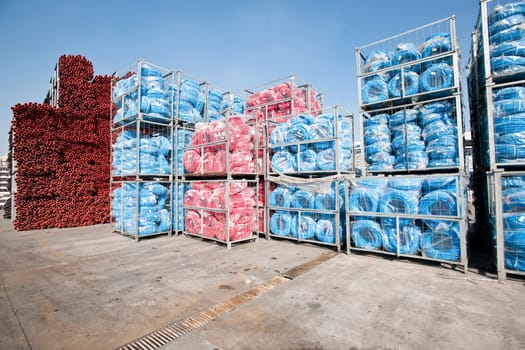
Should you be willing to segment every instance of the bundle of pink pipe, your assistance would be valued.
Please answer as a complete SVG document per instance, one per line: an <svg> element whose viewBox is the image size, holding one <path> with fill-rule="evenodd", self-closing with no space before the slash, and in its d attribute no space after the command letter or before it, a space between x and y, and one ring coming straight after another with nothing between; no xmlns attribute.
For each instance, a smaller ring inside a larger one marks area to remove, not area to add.
<svg viewBox="0 0 525 350"><path fill-rule="evenodd" d="M189 233L201 235L206 237L215 238L222 241L226 241L226 232L229 231L229 241L235 241L250 238L253 232L258 229L256 217L257 213L256 206L256 198L254 188L248 186L248 182L242 181L230 182L229 189L229 202L227 207L226 202L226 186L224 182L193 182L190 189L185 193L183 201L184 206L189 207L198 207L204 209L185 209L185 223L186 229ZM207 211L203 208L218 209L228 209L228 213ZM226 231L226 215L229 215L229 229Z"/></svg>
<svg viewBox="0 0 525 350"><path fill-rule="evenodd" d="M189 149L185 151L183 159L184 167L187 173L194 174L224 174L227 170L234 173L255 173L257 168L255 158L255 128L248 124L248 119L243 116L238 115L227 118L228 124L227 126L224 119L217 120L209 123L200 123L196 124L196 129L191 140L191 146L202 146ZM229 144L229 169L226 169L226 141ZM229 139L226 140L226 125L228 128Z"/></svg>

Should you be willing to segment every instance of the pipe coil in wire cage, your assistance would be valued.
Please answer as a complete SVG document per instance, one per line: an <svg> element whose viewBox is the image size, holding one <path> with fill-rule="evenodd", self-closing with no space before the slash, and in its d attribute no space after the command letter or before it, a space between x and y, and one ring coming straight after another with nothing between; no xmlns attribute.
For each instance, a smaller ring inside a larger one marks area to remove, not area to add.
<svg viewBox="0 0 525 350"><path fill-rule="evenodd" d="M315 171L317 168L317 154L314 150L310 149L306 149L305 151L301 151L299 158L298 170L301 172L306 172Z"/></svg>
<svg viewBox="0 0 525 350"><path fill-rule="evenodd" d="M525 70L525 57L517 56L502 56L496 57L491 59L491 63L492 71L496 74L519 72Z"/></svg>
<svg viewBox="0 0 525 350"><path fill-rule="evenodd" d="M417 178L406 178L400 177L398 178L393 178L388 181L388 187L398 190L405 191L414 191L419 192L421 189L423 183L423 179Z"/></svg>
<svg viewBox="0 0 525 350"><path fill-rule="evenodd" d="M434 33L425 39L420 50L421 52L421 56L424 58L441 53L447 52L452 50L451 37L449 33Z"/></svg>
<svg viewBox="0 0 525 350"><path fill-rule="evenodd" d="M291 190L285 187L281 186L279 186L272 191L269 196L269 205L272 207L282 207L286 208L291 206L292 192Z"/></svg>
<svg viewBox="0 0 525 350"><path fill-rule="evenodd" d="M413 43L403 43L399 44L395 51L392 55L392 66L394 66L413 61L421 59L421 54ZM421 69L419 63L405 68L412 71L417 72Z"/></svg>
<svg viewBox="0 0 525 350"><path fill-rule="evenodd" d="M453 73L452 69L448 64L444 63L438 63L432 65L427 69L423 72L420 78L421 90L427 92L439 90L451 87L453 83Z"/></svg>
<svg viewBox="0 0 525 350"><path fill-rule="evenodd" d="M272 157L271 164L273 170L280 173L293 172L296 170L296 161L295 156L291 153L287 151L280 151L275 153Z"/></svg>
<svg viewBox="0 0 525 350"><path fill-rule="evenodd" d="M504 213L503 217L504 229L506 231L522 231L522 233L525 229L525 213Z"/></svg>
<svg viewBox="0 0 525 350"><path fill-rule="evenodd" d="M398 73L389 81L388 86L388 90L390 97L398 97L412 95L419 93L419 87L420 83L419 76L417 73L410 71L405 71L402 73Z"/></svg>
<svg viewBox="0 0 525 350"><path fill-rule="evenodd" d="M314 205L315 209L324 210L335 210L336 208L336 198L334 193L317 193L315 194ZM340 204L342 207L342 198L340 198Z"/></svg>
<svg viewBox="0 0 525 350"><path fill-rule="evenodd" d="M504 231L504 251L505 267L508 269L520 271L525 271L525 233L522 231Z"/></svg>
<svg viewBox="0 0 525 350"><path fill-rule="evenodd" d="M455 261L459 259L461 255L461 251L459 230L459 226L456 222L456 224L448 226L448 228L435 231L429 230L425 230L424 234L421 236L420 247L423 255L429 258L450 261Z"/></svg>
<svg viewBox="0 0 525 350"><path fill-rule="evenodd" d="M373 250L381 249L383 242L382 244L383 231L380 226L376 221L368 220L359 220L352 222L351 231L351 238L355 246L359 248L368 249L375 249Z"/></svg>
<svg viewBox="0 0 525 350"><path fill-rule="evenodd" d="M433 177L425 179L422 185L422 190L424 194L438 190L448 191L452 193L456 193L457 185L457 178L454 176L444 176L442 177Z"/></svg>
<svg viewBox="0 0 525 350"><path fill-rule="evenodd" d="M424 195L419 202L419 214L437 216L455 216L458 214L456 196L450 192L441 190L437 190ZM449 226L450 222L439 220L425 219L424 222L431 230L434 230L445 225Z"/></svg>
<svg viewBox="0 0 525 350"><path fill-rule="evenodd" d="M335 244L336 242L336 228L337 226L335 220L335 216L331 215L321 215L317 221L316 226L316 230L315 235L316 239L322 242L326 243ZM339 231L340 241L343 242L345 237L342 234L342 228L343 227L339 226Z"/></svg>
<svg viewBox="0 0 525 350"><path fill-rule="evenodd" d="M296 238L305 239L309 240L315 238L316 228L316 222L309 214L301 213L301 215L296 215L292 218L291 225L291 236Z"/></svg>
<svg viewBox="0 0 525 350"><path fill-rule="evenodd" d="M360 187L356 187L351 190L348 201L349 211L354 212L377 212L379 205L379 199L381 195L381 192L370 188Z"/></svg>
<svg viewBox="0 0 525 350"><path fill-rule="evenodd" d="M499 89L494 89L493 96L493 101L497 101L511 99L525 99L525 87L519 86L509 86L511 87L507 87Z"/></svg>
<svg viewBox="0 0 525 350"><path fill-rule="evenodd" d="M525 176L506 176L502 178L502 188L503 190L514 187L525 187Z"/></svg>
<svg viewBox="0 0 525 350"><path fill-rule="evenodd" d="M401 226L399 232L399 254L406 254L413 255L418 252L419 248L421 233L421 229L416 226ZM397 243L397 231L395 226L384 226L383 242L383 246L385 250L389 252L393 252L397 253L398 244Z"/></svg>
<svg viewBox="0 0 525 350"><path fill-rule="evenodd" d="M291 233L291 228L293 216L290 212L284 211L275 211L272 215L270 221L270 225L269 223L271 233L276 235L283 236L289 236Z"/></svg>
<svg viewBox="0 0 525 350"><path fill-rule="evenodd" d="M389 114L383 113L381 114L375 115L368 118L365 118L363 124L365 128L368 127L376 125L387 125L389 121Z"/></svg>
<svg viewBox="0 0 525 350"><path fill-rule="evenodd" d="M518 133L525 130L525 113L519 113L521 114L516 114L502 117L494 119L494 129L495 133L499 135L499 136L509 134Z"/></svg>
<svg viewBox="0 0 525 350"><path fill-rule="evenodd" d="M514 3L509 3L503 6L497 6L492 13L489 14L488 19L489 26L499 21L512 16L517 15L525 15L525 4L521 2L512 2Z"/></svg>
<svg viewBox="0 0 525 350"><path fill-rule="evenodd" d="M418 110L414 109L403 109L391 115L390 116L388 120L389 121L389 125L391 128L397 126L404 125L404 124L413 122L416 120L419 113Z"/></svg>
<svg viewBox="0 0 525 350"><path fill-rule="evenodd" d="M392 189L388 189L381 197L379 203L378 212L396 214L396 213L411 214L416 214L417 212L418 205L416 196L409 192L401 191ZM383 224L390 226L396 226L396 218L382 218ZM413 224L414 219L400 218L399 223L404 226Z"/></svg>
<svg viewBox="0 0 525 350"><path fill-rule="evenodd" d="M384 101L388 99L388 85L383 79L379 77L375 77L364 84L362 88L362 96L363 104L369 104Z"/></svg>
<svg viewBox="0 0 525 350"><path fill-rule="evenodd" d="M502 194L503 207L503 211L507 213L510 212L525 212L525 187L515 187L513 188L509 188L503 191Z"/></svg>
<svg viewBox="0 0 525 350"><path fill-rule="evenodd" d="M295 191L292 197L291 206L294 208L313 209L314 207L315 195L307 191L303 190L298 190L296 191Z"/></svg>

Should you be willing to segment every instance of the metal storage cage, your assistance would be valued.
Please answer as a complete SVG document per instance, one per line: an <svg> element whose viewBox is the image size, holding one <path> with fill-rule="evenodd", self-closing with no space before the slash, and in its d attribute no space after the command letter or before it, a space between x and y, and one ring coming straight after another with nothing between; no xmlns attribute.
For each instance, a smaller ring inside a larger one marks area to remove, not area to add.
<svg viewBox="0 0 525 350"><path fill-rule="evenodd" d="M300 242L307 242L334 247L339 251L346 240L343 231L345 218L344 211L344 186L337 176L308 179L304 179L282 175L278 177L269 177L267 183L267 238L281 238Z"/></svg>
<svg viewBox="0 0 525 350"><path fill-rule="evenodd" d="M266 121L266 128L268 132L267 146L268 162L268 175L273 176L277 174L282 174L298 176L322 176L334 174L353 174L355 170L355 138L353 114L338 106L321 109L316 117L306 113L291 117L287 122L278 122L271 120Z"/></svg>
<svg viewBox="0 0 525 350"><path fill-rule="evenodd" d="M468 228L466 195L467 197L466 176L457 174L433 174L422 176L409 175L385 177L376 176L359 178L345 182L346 226L347 254L354 250L376 252L384 254L430 260L462 266L467 273L466 233Z"/></svg>
<svg viewBox="0 0 525 350"><path fill-rule="evenodd" d="M461 97L458 92L451 96L432 99L423 102L406 104L393 107L385 107L361 112L362 124L361 132L365 158L367 164L366 173L371 174L379 173L452 172L456 171L461 173L465 171L463 140L463 123Z"/></svg>
<svg viewBox="0 0 525 350"><path fill-rule="evenodd" d="M171 215L171 181L164 179L157 179L153 178L149 180L117 181L112 182L111 199L111 213L112 221L115 225L114 232L131 237L138 241L139 239L151 236L166 234L171 235L172 230Z"/></svg>
<svg viewBox="0 0 525 350"><path fill-rule="evenodd" d="M452 16L388 38L357 48L356 53L359 103L363 111L388 106L393 106L431 99L441 96L448 96L458 92L460 87L459 51L455 28L455 17Z"/></svg>
<svg viewBox="0 0 525 350"><path fill-rule="evenodd" d="M180 182L184 188L183 207L185 217L183 234L225 244L229 250L233 243L258 240L258 203L257 196L259 192L259 187L258 179L250 180L233 180L229 179L213 180L189 180Z"/></svg>
<svg viewBox="0 0 525 350"><path fill-rule="evenodd" d="M525 175L525 171L514 171L512 172L493 172L488 174L489 180L490 221L492 226L492 240L495 253L498 276L499 280L504 281L508 274L525 276Z"/></svg>

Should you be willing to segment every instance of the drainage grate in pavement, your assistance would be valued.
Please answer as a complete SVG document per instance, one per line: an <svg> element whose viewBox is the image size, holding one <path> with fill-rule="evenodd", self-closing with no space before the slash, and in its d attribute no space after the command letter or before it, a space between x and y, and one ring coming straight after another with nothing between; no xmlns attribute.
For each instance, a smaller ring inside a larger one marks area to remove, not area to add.
<svg viewBox="0 0 525 350"><path fill-rule="evenodd" d="M144 336L118 348L120 350L155 350L175 340L183 335L201 327L213 320L229 312L234 310L241 305L253 300L265 294L271 290L287 281L295 278L337 255L337 252L326 252L314 259L293 268L282 274L272 278L256 286L227 300L174 322L171 323L160 329L150 333Z"/></svg>

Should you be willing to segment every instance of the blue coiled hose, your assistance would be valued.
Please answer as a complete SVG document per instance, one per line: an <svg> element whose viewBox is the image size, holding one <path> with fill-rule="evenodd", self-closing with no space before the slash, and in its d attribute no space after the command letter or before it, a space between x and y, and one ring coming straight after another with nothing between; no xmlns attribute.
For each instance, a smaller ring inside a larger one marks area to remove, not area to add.
<svg viewBox="0 0 525 350"><path fill-rule="evenodd" d="M387 84L383 79L379 77L374 78L369 80L363 85L362 90L362 98L363 104L370 104L379 102L384 101L388 99L388 88Z"/></svg>
<svg viewBox="0 0 525 350"><path fill-rule="evenodd" d="M488 19L489 25L491 25L498 21L512 16L522 14L520 15L525 15L525 3L521 2L517 2L513 3L509 3L501 7L497 7L493 13L489 14Z"/></svg>
<svg viewBox="0 0 525 350"><path fill-rule="evenodd" d="M517 56L499 56L501 57L491 58L491 66L493 73L498 74L519 72L525 70L525 57Z"/></svg>
<svg viewBox="0 0 525 350"><path fill-rule="evenodd" d="M510 115L525 113L525 100L521 99L506 99L504 100L499 100L494 102L494 117L497 118Z"/></svg>
<svg viewBox="0 0 525 350"><path fill-rule="evenodd" d="M457 205L456 196L450 192L441 190L437 190L424 195L419 202L419 214L423 215L442 216L457 216ZM449 226L451 222L445 222L442 220L437 220L425 219L424 222L431 230L436 231L437 228L445 225Z"/></svg>
<svg viewBox="0 0 525 350"><path fill-rule="evenodd" d="M435 159L429 160L429 162L427 167L430 168L437 168L450 167L454 167L458 165L459 163L459 158L456 158L452 159Z"/></svg>
<svg viewBox="0 0 525 350"><path fill-rule="evenodd" d="M396 156L396 163L394 167L396 169L423 169L427 167L428 163L428 156L425 152L421 151L413 151L415 152L410 152L406 154L401 153Z"/></svg>
<svg viewBox="0 0 525 350"><path fill-rule="evenodd" d="M326 171L331 170L335 170L336 168L336 153L334 149L325 149L327 150L320 151L317 155L317 168L320 170Z"/></svg>
<svg viewBox="0 0 525 350"><path fill-rule="evenodd" d="M494 34L494 35L490 36L489 41L491 45L499 45L506 42L518 41L522 40L525 36L525 30L522 25L518 25L511 27Z"/></svg>
<svg viewBox="0 0 525 350"><path fill-rule="evenodd" d="M429 57L437 54L447 52L452 50L451 38L449 33L436 33L426 38L422 46L421 50L421 54L423 58Z"/></svg>
<svg viewBox="0 0 525 350"><path fill-rule="evenodd" d="M389 151L382 151L375 153L366 157L366 160L368 164L377 165L393 165L395 162L395 156L391 155Z"/></svg>
<svg viewBox="0 0 525 350"><path fill-rule="evenodd" d="M422 190L424 194L435 191L439 190L448 191L452 193L456 193L457 185L457 178L453 176L447 176L443 177L433 177L425 179L422 185Z"/></svg>
<svg viewBox="0 0 525 350"><path fill-rule="evenodd" d="M379 202L378 212L396 214L396 213L411 214L416 214L418 206L417 201L417 197L408 192L391 189L384 192ZM396 224L396 218L382 218L384 225L395 226ZM413 219L399 218L400 225L410 225L413 223Z"/></svg>
<svg viewBox="0 0 525 350"><path fill-rule="evenodd" d="M497 162L512 162L521 161L525 159L525 145L520 145L501 143L503 144L496 143L496 150L495 148L496 158Z"/></svg>
<svg viewBox="0 0 525 350"><path fill-rule="evenodd" d="M396 137L392 140L392 148L396 151L403 149L410 148L410 144L414 144L414 151L418 150L420 148L416 145L418 145L419 141L421 141L420 133L419 132L415 132L410 134L404 135L400 135Z"/></svg>
<svg viewBox="0 0 525 350"><path fill-rule="evenodd" d="M506 176L502 178L502 188L503 190L514 187L525 187L525 176Z"/></svg>
<svg viewBox="0 0 525 350"><path fill-rule="evenodd" d="M317 153L311 149L305 149L307 150L301 152L299 156L299 161L297 167L300 172L304 172L315 171L317 168Z"/></svg>
<svg viewBox="0 0 525 350"><path fill-rule="evenodd" d="M364 118L364 126L365 128L377 125L386 124L384 125L388 124L390 118L389 114L383 113L382 114L378 114L370 117L368 118Z"/></svg>
<svg viewBox="0 0 525 350"><path fill-rule="evenodd" d="M309 125L304 123L292 123L288 128L285 141L287 143L297 143L306 141L310 140ZM308 144L302 144L300 147L302 151L306 150ZM293 151L296 151L297 147L293 147Z"/></svg>
<svg viewBox="0 0 525 350"><path fill-rule="evenodd" d="M315 238L316 228L316 221L309 215L301 212L301 216L297 215L292 218L291 224L291 228L290 232L292 237L308 240Z"/></svg>
<svg viewBox="0 0 525 350"><path fill-rule="evenodd" d="M293 195L291 202L291 206L294 208L313 209L314 207L314 203L315 199L314 194L304 190L296 190Z"/></svg>
<svg viewBox="0 0 525 350"><path fill-rule="evenodd" d="M351 190L349 197L348 207L349 211L354 212L377 212L379 207L379 199L382 192L373 189L362 187L356 187Z"/></svg>
<svg viewBox="0 0 525 350"><path fill-rule="evenodd" d="M521 56L521 57L525 56L525 41L513 41L511 42L503 43L491 49L491 57L508 56Z"/></svg>
<svg viewBox="0 0 525 350"><path fill-rule="evenodd" d="M453 135L457 135L457 129L455 125L439 120L425 126L422 132L422 135L426 142L428 143L441 137Z"/></svg>
<svg viewBox="0 0 525 350"><path fill-rule="evenodd" d="M451 103L446 101L442 101L444 102L436 102L430 103L423 105L420 109L420 116L425 116L423 115L434 113L438 113L448 115L446 116L451 115L454 109Z"/></svg>
<svg viewBox="0 0 525 350"><path fill-rule="evenodd" d="M518 99L525 99L525 87L519 86L511 86L513 87L508 87L499 89L495 89L493 95L493 101L507 100Z"/></svg>
<svg viewBox="0 0 525 350"><path fill-rule="evenodd" d="M399 253L404 254L414 255L418 252L419 248L421 233L421 229L416 226L405 226L400 227L399 234L397 232L396 227L384 226L383 242L383 246L386 251L393 252L397 252L398 245L397 242L397 235L399 235Z"/></svg>
<svg viewBox="0 0 525 350"><path fill-rule="evenodd" d="M272 157L272 161L271 162L273 171L281 173L292 172L296 171L296 161L291 153L287 151L280 151L275 153Z"/></svg>
<svg viewBox="0 0 525 350"><path fill-rule="evenodd" d="M408 135L406 136L410 139L418 139L421 134L421 129L417 124L413 123L407 123L407 124L391 127L391 132L394 139L399 136Z"/></svg>
<svg viewBox="0 0 525 350"><path fill-rule="evenodd" d="M383 50L378 50L373 52L368 55L365 62L364 71L367 73L375 72L389 67L391 66L391 62L389 53ZM391 72L384 72L378 74L373 78L379 77L382 79L388 80Z"/></svg>
<svg viewBox="0 0 525 350"><path fill-rule="evenodd" d="M376 142L365 147L365 156L367 157L371 156L370 157L379 152L385 152L390 153L391 151L391 143L389 142Z"/></svg>
<svg viewBox="0 0 525 350"><path fill-rule="evenodd" d="M435 144L435 145L427 147L426 151L429 158L429 159L433 160L440 159L455 159L458 155L457 151L457 147L454 145L450 146Z"/></svg>
<svg viewBox="0 0 525 350"><path fill-rule="evenodd" d="M423 179L417 178L402 177L398 178L393 178L388 181L388 187L391 188L402 191L414 191L419 192L421 189L423 183Z"/></svg>
<svg viewBox="0 0 525 350"><path fill-rule="evenodd" d="M421 53L417 49L414 44L410 43L405 44L401 44L392 55L392 66L394 66L413 61L417 60L421 58ZM418 72L420 68L419 64L407 67L409 69L415 72Z"/></svg>
<svg viewBox="0 0 525 350"><path fill-rule="evenodd" d="M455 225L451 225L448 230L440 230L436 231L426 230L421 237L420 243L420 247L424 256L434 259L450 261L454 261L459 259L461 255L459 228L457 224Z"/></svg>
<svg viewBox="0 0 525 350"><path fill-rule="evenodd" d="M411 153L412 152L421 152L426 150L426 147L424 141L419 139L410 139L409 138L408 143L402 143L396 150L396 154L403 154L407 152Z"/></svg>
<svg viewBox="0 0 525 350"><path fill-rule="evenodd" d="M494 130L496 134L503 135L507 134L518 133L521 131L525 130L525 113L520 113L522 114L518 114L497 118L494 119Z"/></svg>
<svg viewBox="0 0 525 350"><path fill-rule="evenodd" d="M402 125L406 123L410 123L415 121L418 115L418 110L414 109L403 109L391 115L388 120L391 128L393 127Z"/></svg>
<svg viewBox="0 0 525 350"><path fill-rule="evenodd" d="M451 87L453 83L453 73L452 69L448 64L444 63L439 63L432 65L422 73L420 80L421 86L421 90L426 92L439 90Z"/></svg>
<svg viewBox="0 0 525 350"><path fill-rule="evenodd" d="M494 23L489 26L489 36L492 36L497 33L510 28L516 25L518 25L524 22L525 22L525 16L522 14L518 14L516 15L510 16Z"/></svg>
<svg viewBox="0 0 525 350"><path fill-rule="evenodd" d="M334 127L333 116L321 115L314 119L313 123L311 124L309 132L310 132L310 139L312 140L330 138L334 137Z"/></svg>
<svg viewBox="0 0 525 350"><path fill-rule="evenodd" d="M276 188L270 193L269 198L269 205L272 207L282 207L287 208L291 206L291 202L293 193L289 188L281 186L279 186Z"/></svg>
<svg viewBox="0 0 525 350"><path fill-rule="evenodd" d="M352 222L351 231L351 237L353 242L356 247L366 249L381 249L382 245L382 240L383 232L380 226L377 222L370 220L359 220Z"/></svg>
<svg viewBox="0 0 525 350"><path fill-rule="evenodd" d="M280 145L286 143L287 136L288 130L288 125L285 123L281 124L278 124L271 132L269 140L271 145ZM283 149L275 147L274 147L273 148L273 149L278 151Z"/></svg>
<svg viewBox="0 0 525 350"><path fill-rule="evenodd" d="M524 232L525 228L525 213L505 213L503 216L504 230L507 231L519 231Z"/></svg>
<svg viewBox="0 0 525 350"><path fill-rule="evenodd" d="M503 206L503 210L505 213L514 212L512 213L521 212L525 211L525 187L514 187L516 188L511 188L504 190L502 194Z"/></svg>
<svg viewBox="0 0 525 350"><path fill-rule="evenodd" d="M525 271L525 233L522 231L505 231L504 234L504 243L505 267L510 270Z"/></svg>
<svg viewBox="0 0 525 350"><path fill-rule="evenodd" d="M316 239L322 242L326 243L335 244L336 242L336 226L335 217L331 215L321 215L317 221L316 226L316 230L315 235ZM342 229L339 225L339 231L340 241L343 242Z"/></svg>
<svg viewBox="0 0 525 350"><path fill-rule="evenodd" d="M390 142L390 130L387 124L379 124L370 126L364 128L364 140L365 146L371 145L375 143L382 142Z"/></svg>
<svg viewBox="0 0 525 350"><path fill-rule="evenodd" d="M314 205L315 209L322 210L335 210L336 208L336 201L335 194L333 193L317 193L316 195L315 193ZM342 198L340 198L340 205L342 205Z"/></svg>
<svg viewBox="0 0 525 350"><path fill-rule="evenodd" d="M293 217L290 212L282 211L277 211L272 214L270 221L270 229L273 234L281 236L289 236L291 233L291 228Z"/></svg>
<svg viewBox="0 0 525 350"><path fill-rule="evenodd" d="M389 81L388 86L389 97L397 97L413 95L419 93L419 85L420 83L419 76L417 73L410 71L405 71L402 73L398 73Z"/></svg>

